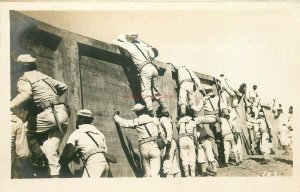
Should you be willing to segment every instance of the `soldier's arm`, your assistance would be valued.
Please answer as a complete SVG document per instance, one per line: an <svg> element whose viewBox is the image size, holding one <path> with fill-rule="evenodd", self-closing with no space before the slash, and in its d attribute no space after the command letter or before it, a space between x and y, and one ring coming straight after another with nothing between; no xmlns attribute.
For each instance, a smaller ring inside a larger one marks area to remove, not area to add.
<svg viewBox="0 0 300 192"><path fill-rule="evenodd" d="M162 125L161 129L165 128L167 135L166 139L167 141L171 141L172 139L173 132L172 127L172 123L171 119L170 121L168 120L164 120L166 121L161 121L161 127Z"/></svg>
<svg viewBox="0 0 300 192"><path fill-rule="evenodd" d="M104 135L103 134L103 137L104 149L107 154L107 145L106 140Z"/></svg>
<svg viewBox="0 0 300 192"><path fill-rule="evenodd" d="M22 78L18 81L17 85L18 89L18 94L10 103L10 108L13 109L17 107L23 103L24 102L30 99L32 94L30 82L23 78Z"/></svg>
<svg viewBox="0 0 300 192"><path fill-rule="evenodd" d="M66 166L72 161L74 153L76 149L76 144L77 138L76 140L77 133L76 131L72 133L68 139L67 143L64 148L63 151L63 152L60 158L59 162L62 166Z"/></svg>
<svg viewBox="0 0 300 192"><path fill-rule="evenodd" d="M115 115L114 118L115 122L119 124L121 127L128 128L135 128L138 124L138 120L137 118L128 120L120 117L119 115Z"/></svg>
<svg viewBox="0 0 300 192"><path fill-rule="evenodd" d="M53 84L55 88L56 89L59 96L63 95L67 90L67 85L65 83L58 81L54 79L52 79Z"/></svg>

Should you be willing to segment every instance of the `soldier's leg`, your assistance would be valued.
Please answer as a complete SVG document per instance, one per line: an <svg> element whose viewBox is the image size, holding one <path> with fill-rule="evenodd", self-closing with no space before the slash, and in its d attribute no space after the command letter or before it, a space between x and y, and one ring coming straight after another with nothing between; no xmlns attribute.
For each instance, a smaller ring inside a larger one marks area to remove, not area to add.
<svg viewBox="0 0 300 192"><path fill-rule="evenodd" d="M181 87L180 86L179 95L179 99L178 103L180 107L180 114L181 116L185 116L186 112L187 102L187 90Z"/></svg>
<svg viewBox="0 0 300 192"><path fill-rule="evenodd" d="M52 176L57 176L59 175L60 167L61 167L58 161L59 161L59 156L58 152L60 144L61 139L61 135L59 131L59 130L56 129L51 131L48 134L48 138L43 144L41 147L41 148L45 154L48 160L49 166L49 175Z"/></svg>
<svg viewBox="0 0 300 192"><path fill-rule="evenodd" d="M161 165L160 152L159 148L158 148L156 143L154 142L152 142L151 146L148 146L152 148L151 149L149 153L150 159L150 171L151 177L158 177L160 176L159 173Z"/></svg>
<svg viewBox="0 0 300 192"><path fill-rule="evenodd" d="M210 140L206 139L204 142L204 146L205 152L207 159L209 162L211 169L211 170L215 175L217 171L216 166L213 150L212 144Z"/></svg>
<svg viewBox="0 0 300 192"><path fill-rule="evenodd" d="M182 162L182 166L184 174L184 177L188 177L189 175L189 166L188 166L189 164L188 159L189 161L188 152L186 138L187 137L183 137L179 138L180 154L180 158Z"/></svg>
<svg viewBox="0 0 300 192"><path fill-rule="evenodd" d="M193 147L190 148L190 153L189 151L190 155L189 154L190 158L190 167L189 165L190 169L190 173L191 177L195 177L196 172L195 167L196 169L196 158L195 147L193 143Z"/></svg>
<svg viewBox="0 0 300 192"><path fill-rule="evenodd" d="M225 140L223 140L224 144L224 151L225 161L225 165L228 165L229 157L231 149L230 150L231 146L231 145L229 141Z"/></svg>
<svg viewBox="0 0 300 192"><path fill-rule="evenodd" d="M143 168L144 172L144 177L150 177L151 175L150 168L150 164L149 153L148 153L149 151L146 145L147 143L143 144L140 147L140 153L142 161Z"/></svg>
<svg viewBox="0 0 300 192"><path fill-rule="evenodd" d="M148 111L153 111L152 104L152 97L151 82L152 80L151 73L147 72L146 70L142 70L141 73L141 94L143 99L144 99L146 107L147 107Z"/></svg>
<svg viewBox="0 0 300 192"><path fill-rule="evenodd" d="M198 163L200 163L201 170L202 176L207 176L207 167L205 153L203 148L203 144L199 144L198 147L198 155L197 159Z"/></svg>

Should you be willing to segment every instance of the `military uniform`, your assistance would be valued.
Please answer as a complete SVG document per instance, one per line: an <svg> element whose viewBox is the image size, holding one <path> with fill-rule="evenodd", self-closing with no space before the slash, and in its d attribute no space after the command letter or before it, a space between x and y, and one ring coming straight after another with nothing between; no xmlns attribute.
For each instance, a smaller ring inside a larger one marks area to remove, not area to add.
<svg viewBox="0 0 300 192"><path fill-rule="evenodd" d="M71 144L74 145L84 158L85 168L84 172L82 177L84 178L88 177L92 178L107 177L108 172L109 170L109 166L103 153L107 153L107 147L105 137L96 127L90 124L83 124L78 126L80 127L73 132L67 140L67 144Z"/></svg>
<svg viewBox="0 0 300 192"><path fill-rule="evenodd" d="M225 165L226 164L228 164L229 157L231 152L233 152L235 156L236 161L237 159L236 163L239 163L238 159L239 159L237 154L235 144L233 131L231 130L231 126L228 121L224 118L221 118L221 126L223 139L224 145Z"/></svg>
<svg viewBox="0 0 300 192"><path fill-rule="evenodd" d="M63 103L59 102L58 98L67 90L67 86L63 83L56 80L36 70L35 70L25 72L19 80L17 84L19 94L11 101L11 109L14 109L27 100L32 99L34 102L36 109L35 111L29 111L28 128L27 126L29 132L34 134L38 133L37 138L40 138L39 134L43 133L46 137L44 141L42 141L41 149L48 159L50 171L50 175L54 176L59 174L60 165L58 164L59 156L57 152L59 148L61 139L63 135L59 131L54 115L50 106L51 103L53 103L56 111L59 123L65 128L67 127L68 116L65 107ZM29 55L20 55L18 58L19 62L28 62L28 57L30 62L33 62L36 60ZM32 152L40 151L41 152L40 149L32 149L30 145ZM40 156L41 154L37 154L35 155ZM29 141L30 144L33 142Z"/></svg>
<svg viewBox="0 0 300 192"><path fill-rule="evenodd" d="M260 97L258 95L256 90L252 90L250 91L246 91L245 99L246 111L248 115L247 114L248 119L250 115L249 115L251 111L254 112L255 115L254 118L257 119L259 111L259 107Z"/></svg>
<svg viewBox="0 0 300 192"><path fill-rule="evenodd" d="M270 155L269 157L271 151L270 149L269 140L269 136L267 126L265 119L261 118L259 119L258 120L259 126L259 130L261 135L260 144L260 150L263 154L264 160L265 160L269 161L270 157Z"/></svg>
<svg viewBox="0 0 300 192"><path fill-rule="evenodd" d="M170 117L166 117L164 116L158 119L161 125L161 132L163 137L166 138L166 141L171 144L169 154L163 162L163 168L162 166L163 172L164 174L168 176L166 177L173 176L179 176L180 172L179 166L176 157L177 145L175 140L173 137L173 130L172 121ZM164 151L163 155L166 155L166 149L164 149Z"/></svg>
<svg viewBox="0 0 300 192"><path fill-rule="evenodd" d="M132 128L137 130L138 139L139 143L139 148L142 160L144 171L144 177L159 177L160 165L160 151L156 142L160 125L158 120L152 117L151 117L147 114L142 114L137 118L129 120L124 119L119 116L120 115L115 115L114 118L115 122L119 124L121 127L128 128Z"/></svg>
<svg viewBox="0 0 300 192"><path fill-rule="evenodd" d="M177 124L178 131L179 137L180 157L182 161L183 170L184 172L184 176L186 177L190 176L195 177L196 156L195 149L196 128L196 124L194 120L190 117L189 116L185 116L185 117L180 118ZM189 168L190 170L190 175L189 172Z"/></svg>
<svg viewBox="0 0 300 192"><path fill-rule="evenodd" d="M180 66L178 69L178 81L180 86L179 95L179 101L178 103L180 107L180 111L183 116L186 114L186 107L188 106L195 111L199 112L201 110L196 107L195 95L193 94L200 89L202 89L202 87L201 83L199 79L194 73L184 66Z"/></svg>
<svg viewBox="0 0 300 192"><path fill-rule="evenodd" d="M14 178L22 178L27 177L29 176L25 169L29 169L28 161L27 157L29 156L29 150L26 135L26 130L23 124L22 120L15 115L11 114L11 177Z"/></svg>
<svg viewBox="0 0 300 192"><path fill-rule="evenodd" d="M125 35L121 35L118 39L113 41L112 44L116 45L121 47L129 52L134 63L137 67L140 72L141 94L145 102L148 111L153 111L152 104L152 98L155 98L163 108L163 111L167 111L167 105L164 98L162 93L158 90L157 84L158 72L156 67L153 63L154 58L157 56L153 50L151 46L146 44L137 38L129 40Z"/></svg>
<svg viewBox="0 0 300 192"><path fill-rule="evenodd" d="M206 96L202 98L203 102L204 114L203 116L199 116L195 118L194 119L196 123L196 124L200 124L204 130L203 124L209 124L210 126L214 126L219 120L218 114L219 112L219 97L216 96L212 97L208 96L210 95L206 95ZM212 171L216 174L217 171L211 142L208 137L207 137L200 140L200 144L198 146L198 156L197 160L201 165L202 173L206 174L206 169L207 165L206 163L206 159L208 159L210 167L212 167ZM202 138L201 134L198 133L198 137ZM211 91L213 90L211 89L206 89Z"/></svg>

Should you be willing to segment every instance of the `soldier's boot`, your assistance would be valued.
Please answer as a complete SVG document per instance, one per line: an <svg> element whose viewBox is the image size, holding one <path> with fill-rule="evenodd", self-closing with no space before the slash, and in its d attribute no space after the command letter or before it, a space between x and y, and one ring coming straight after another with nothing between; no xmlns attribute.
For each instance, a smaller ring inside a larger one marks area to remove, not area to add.
<svg viewBox="0 0 300 192"><path fill-rule="evenodd" d="M144 99L146 107L149 113L150 113L151 110L153 113L152 103L152 97L145 97Z"/></svg>
<svg viewBox="0 0 300 192"><path fill-rule="evenodd" d="M225 161L225 165L228 165L224 167L228 167L229 155L230 157L229 153L225 153L224 151Z"/></svg>
<svg viewBox="0 0 300 192"><path fill-rule="evenodd" d="M184 178L185 177L189 177L190 176L189 173L189 166L187 165L183 165Z"/></svg>
<svg viewBox="0 0 300 192"><path fill-rule="evenodd" d="M208 176L207 169L206 171L207 168L206 163L201 163L201 169L202 175L200 175L204 177Z"/></svg>
<svg viewBox="0 0 300 192"><path fill-rule="evenodd" d="M180 107L180 117L182 117L186 116L186 107L188 107L184 104L181 104Z"/></svg>
<svg viewBox="0 0 300 192"><path fill-rule="evenodd" d="M240 153L238 155L240 163L240 165L243 161L243 155L244 154Z"/></svg>
<svg viewBox="0 0 300 192"><path fill-rule="evenodd" d="M164 98L162 97L158 99L158 102L159 104L162 108L162 113L164 114L168 112L167 105L167 104Z"/></svg>
<svg viewBox="0 0 300 192"><path fill-rule="evenodd" d="M195 165L191 165L189 166L190 168L190 173L191 177L195 177Z"/></svg>
<svg viewBox="0 0 300 192"><path fill-rule="evenodd" d="M59 175L51 175L48 177L53 178L60 178Z"/></svg>

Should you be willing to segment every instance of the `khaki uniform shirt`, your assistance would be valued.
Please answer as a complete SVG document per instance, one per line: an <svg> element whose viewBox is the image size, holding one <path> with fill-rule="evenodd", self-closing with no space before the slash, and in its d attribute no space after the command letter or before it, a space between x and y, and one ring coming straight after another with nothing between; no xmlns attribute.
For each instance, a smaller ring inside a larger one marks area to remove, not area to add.
<svg viewBox="0 0 300 192"><path fill-rule="evenodd" d="M21 104L27 100L31 98L33 98L34 103L38 104L37 105L41 102L45 100L53 100L64 93L67 89L67 86L63 83L56 80L36 70L32 71L26 72L24 74L19 80L17 84L18 92L19 92L17 96L11 101L11 107L12 109L19 106ZM47 82L56 90L54 90L45 82Z"/></svg>
<svg viewBox="0 0 300 192"><path fill-rule="evenodd" d="M119 38L113 41L112 44L116 45L120 47L121 47L129 52L134 63L140 70L145 64L150 63L154 60L155 56L151 46L147 45L141 41L137 39L132 41L133 42L128 41L125 37L125 35L120 35Z"/></svg>
<svg viewBox="0 0 300 192"><path fill-rule="evenodd" d="M114 119L121 127L130 128L136 129L138 134L138 140L141 141L144 139L151 137L158 136L159 129L160 124L158 120L146 114L142 114L144 115L140 115L138 118L130 119L131 120L124 119L117 115L114 116ZM146 126L149 132L147 132L146 128ZM152 135L150 136L149 134L150 133Z"/></svg>
<svg viewBox="0 0 300 192"><path fill-rule="evenodd" d="M75 130L70 136L67 141L67 144L71 144L78 148L82 154L86 154L89 151L95 148L97 148L97 146L94 141L90 138L86 132L87 132L93 137L97 144L98 144L99 148L103 149L103 152L107 152L107 146L106 142L105 137L96 127L90 124L82 124L84 125L79 125L79 129Z"/></svg>

